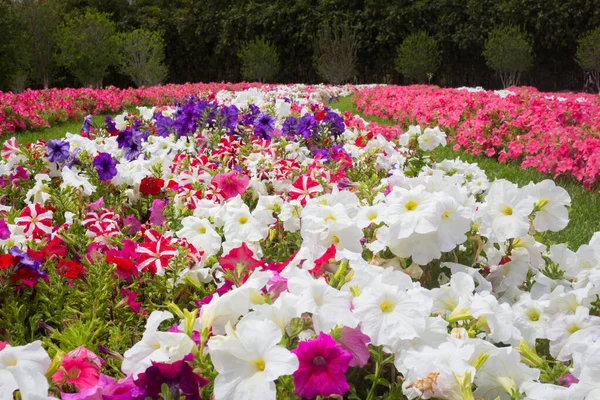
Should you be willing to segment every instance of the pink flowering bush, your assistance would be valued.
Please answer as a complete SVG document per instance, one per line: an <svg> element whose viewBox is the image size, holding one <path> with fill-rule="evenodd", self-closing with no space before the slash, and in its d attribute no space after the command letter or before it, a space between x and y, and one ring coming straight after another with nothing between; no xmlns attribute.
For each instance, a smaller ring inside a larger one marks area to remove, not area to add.
<svg viewBox="0 0 600 400"><path fill-rule="evenodd" d="M598 187L600 173L600 96L580 93L542 93L533 88L525 87L514 87L500 92L459 89L444 89L433 86L379 86L364 88L357 91L354 98L358 109L365 114L392 119L406 126L413 123L428 126L440 126L450 133L450 139L454 149L463 149L469 153L497 158L501 162L512 160L519 162L523 168L531 167L554 176L565 175L574 177L587 188Z"/></svg>

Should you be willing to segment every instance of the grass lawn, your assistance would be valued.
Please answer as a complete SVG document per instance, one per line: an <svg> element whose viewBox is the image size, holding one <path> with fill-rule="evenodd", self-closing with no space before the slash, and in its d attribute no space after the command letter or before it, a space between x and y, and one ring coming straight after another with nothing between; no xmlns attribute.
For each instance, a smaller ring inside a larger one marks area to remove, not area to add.
<svg viewBox="0 0 600 400"><path fill-rule="evenodd" d="M595 191L586 191L576 180L565 177L554 179L549 175L540 172L532 168L524 170L516 163L500 163L495 159L482 156L476 156L460 151L453 151L451 146L435 149L432 156L435 160L452 159L458 157L467 162L477 163L486 173L490 180L499 179L506 179L521 186L527 185L530 181L537 182L547 179L551 179L568 191L572 200L572 205L569 212L570 220L569 225L563 230L559 232L547 232L543 234L546 243L568 243L571 248L575 250L582 244L587 244L594 233L600 230L600 195ZM396 122L376 117L366 116L357 111L350 95L331 103L332 107L344 112L350 111L361 116L366 120L388 125L392 125Z"/></svg>
<svg viewBox="0 0 600 400"><path fill-rule="evenodd" d="M24 145L36 142L38 140L43 140L47 141L51 139L64 137L67 132L74 133L79 133L83 124L83 120L78 121L72 121L56 124L49 128L27 131L21 131L5 135L1 140L2 145L5 140L9 139L14 136L20 145ZM92 116L92 122L96 127L104 124L105 115Z"/></svg>

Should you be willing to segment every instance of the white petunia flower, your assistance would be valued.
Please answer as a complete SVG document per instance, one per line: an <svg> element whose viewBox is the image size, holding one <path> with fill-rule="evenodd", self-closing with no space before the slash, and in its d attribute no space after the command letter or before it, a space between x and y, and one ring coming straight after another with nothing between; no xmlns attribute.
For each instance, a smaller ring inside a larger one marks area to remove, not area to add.
<svg viewBox="0 0 600 400"><path fill-rule="evenodd" d="M520 393L522 385L527 382L531 382L538 379L540 371L536 369L528 367L520 361L521 358L518 352L512 348L502 348L495 354L488 359L477 373L474 384L478 385L474 396L489 399L495 399L498 397L502 400L509 400Z"/></svg>
<svg viewBox="0 0 600 400"><path fill-rule="evenodd" d="M208 343L208 349L213 365L219 374L216 378L214 384L214 392L215 400L234 400L238 399L253 400L276 400L276 389L274 381L281 376L290 375L298 369L299 363L297 357L284 347L278 345L282 337L282 333L279 327L273 322L269 320L262 321L250 319L242 319L237 325L234 337L223 340L213 337Z"/></svg>
<svg viewBox="0 0 600 400"><path fill-rule="evenodd" d="M164 332L158 331L159 325L164 321L173 318L173 314L167 311L153 311L147 320L146 327L142 339L124 353L124 359L121 368L124 374L137 376L151 366L152 362L171 363L181 360L190 353L195 344L185 333L175 332Z"/></svg>
<svg viewBox="0 0 600 400"><path fill-rule="evenodd" d="M7 344L0 352L0 400L13 400L13 392L20 390L22 400L38 399L48 395L49 383L44 375L52 362L46 352L41 345L39 340L23 346L19 346L13 347Z"/></svg>

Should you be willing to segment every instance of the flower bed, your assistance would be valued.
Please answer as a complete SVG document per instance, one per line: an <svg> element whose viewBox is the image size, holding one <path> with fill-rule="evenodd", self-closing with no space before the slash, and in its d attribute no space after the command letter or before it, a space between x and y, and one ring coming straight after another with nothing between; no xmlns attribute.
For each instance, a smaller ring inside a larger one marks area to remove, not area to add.
<svg viewBox="0 0 600 400"><path fill-rule="evenodd" d="M355 96L357 108L366 114L393 119L407 125L415 123L427 126L440 126L452 133L450 140L455 149L463 149L472 154L498 158L500 162L515 159L525 168L530 167L555 176L571 175L587 188L596 188L600 181L600 96L578 93L541 93L533 88L523 87L494 92L477 89L442 89L432 86L377 86L359 90Z"/></svg>
<svg viewBox="0 0 600 400"><path fill-rule="evenodd" d="M242 90L250 88L261 88L268 91L271 86L257 83L198 83L177 85L173 84L143 88L120 89L113 87L102 89L65 89L29 90L19 94L8 92L0 92L0 135L5 135L22 130L48 127L56 123L80 119L89 114L115 113L128 107L144 105L172 105L174 101L190 95L205 96L223 90ZM326 86L309 87L311 92L319 93L329 91Z"/></svg>
<svg viewBox="0 0 600 400"><path fill-rule="evenodd" d="M427 153L448 140L440 129L411 127L404 133L331 110L311 91L280 87L269 91L219 92L207 99L191 98L173 107L140 108L138 113L109 118L101 128L85 122L81 133L22 147L13 138L2 149L0 200L0 340L0 399L11 399L17 389L24 400L47 398L48 394L64 399L284 399L341 396L360 399L442 398L446 399L591 398L598 395L600 248L600 233L575 252L561 244L548 246L535 240L539 232L564 229L568 221L569 194L549 180L519 188L506 180L489 182L480 168L456 159L433 164Z"/></svg>

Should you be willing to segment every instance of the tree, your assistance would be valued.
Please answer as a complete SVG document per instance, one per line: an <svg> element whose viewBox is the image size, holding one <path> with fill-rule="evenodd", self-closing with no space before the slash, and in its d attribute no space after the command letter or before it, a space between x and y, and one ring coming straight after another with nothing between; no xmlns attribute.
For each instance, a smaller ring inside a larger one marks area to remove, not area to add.
<svg viewBox="0 0 600 400"><path fill-rule="evenodd" d="M596 84L597 89L600 93L600 27L583 34L578 40L578 44L576 52L576 60L579 65L585 71L589 71L592 75Z"/></svg>
<svg viewBox="0 0 600 400"><path fill-rule="evenodd" d="M85 86L102 87L102 83L109 67L116 64L117 58L116 53L118 49L118 39L115 33L115 25L110 19L110 14L101 13L89 8L85 13L74 17L67 17L66 23L61 27L58 44L59 52L57 56L57 61L66 68Z"/></svg>
<svg viewBox="0 0 600 400"><path fill-rule="evenodd" d="M165 78L167 74L167 67L163 64L164 58L164 42L159 32L142 29L138 29L131 32L120 34L120 58L119 62L121 72L130 77L138 87L143 86L151 86L162 82Z"/></svg>
<svg viewBox="0 0 600 400"><path fill-rule="evenodd" d="M441 54L435 39L426 32L422 31L408 35L397 49L397 57L395 63L397 71L410 79L421 83L426 81L430 81L432 76L437 72L441 62Z"/></svg>
<svg viewBox="0 0 600 400"><path fill-rule="evenodd" d="M26 45L27 40L22 29L22 20L19 14L9 0L0 0L0 30L5 35L5 39L0 41L0 89L14 89L15 81L20 78L27 77L27 68L28 62L27 58Z"/></svg>
<svg viewBox="0 0 600 400"><path fill-rule="evenodd" d="M530 69L533 65L534 56L532 46L523 32L516 26L495 27L490 33L485 43L483 54L486 60L488 67L496 71L500 76L504 88L519 84L521 73Z"/></svg>
<svg viewBox="0 0 600 400"><path fill-rule="evenodd" d="M238 53L238 57L241 63L241 72L244 80L265 82L273 80L279 71L279 60L276 48L271 42L262 37L258 37L251 41L246 43Z"/></svg>
<svg viewBox="0 0 600 400"><path fill-rule="evenodd" d="M356 38L354 32L347 23L335 25L322 24L316 36L315 47L315 65L318 75L327 81L336 85L344 83L353 78L355 74L355 69L357 45Z"/></svg>
<svg viewBox="0 0 600 400"><path fill-rule="evenodd" d="M57 0L23 0L18 2L19 10L23 17L25 30L28 38L32 77L36 81L45 88L49 87L55 69L55 65L53 55L55 48L59 23L59 6Z"/></svg>

